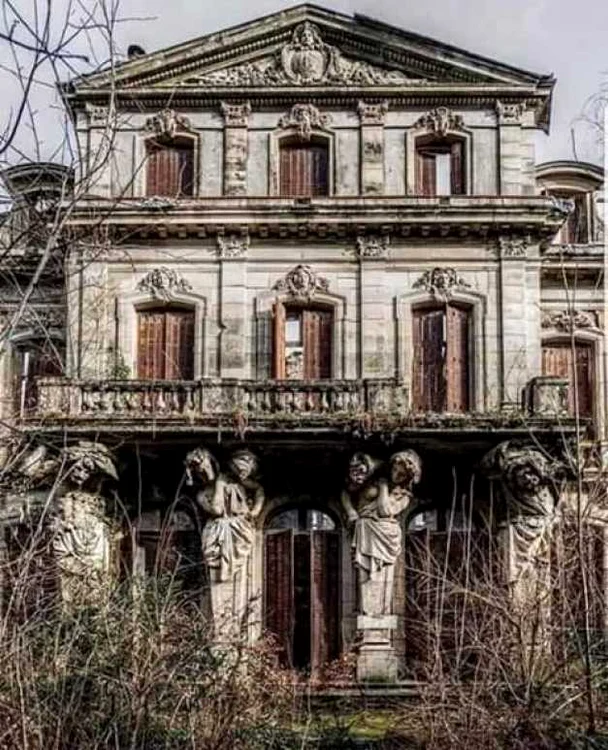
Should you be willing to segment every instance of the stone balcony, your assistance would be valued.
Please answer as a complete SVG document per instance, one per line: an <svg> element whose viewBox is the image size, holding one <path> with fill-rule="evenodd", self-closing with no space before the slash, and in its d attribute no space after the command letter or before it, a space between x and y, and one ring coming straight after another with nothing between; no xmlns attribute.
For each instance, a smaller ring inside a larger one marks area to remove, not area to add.
<svg viewBox="0 0 608 750"><path fill-rule="evenodd" d="M364 435L374 433L426 433L524 432L534 429L569 429L570 419L565 415L564 405L567 401L567 382L556 378L538 378L530 382L525 404L487 413L416 413L411 411L406 386L393 379L297 381L212 380L184 381L103 380L99 381L61 378L41 378L36 382L37 404L22 417L24 429L52 431L99 432L110 431L117 434L172 432L211 432L226 430L241 434L245 431L264 433L304 432Z"/></svg>

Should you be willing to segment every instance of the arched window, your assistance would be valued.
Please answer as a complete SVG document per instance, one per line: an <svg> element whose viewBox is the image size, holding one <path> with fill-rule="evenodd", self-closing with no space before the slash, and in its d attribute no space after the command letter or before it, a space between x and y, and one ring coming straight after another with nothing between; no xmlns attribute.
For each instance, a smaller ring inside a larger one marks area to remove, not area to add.
<svg viewBox="0 0 608 750"><path fill-rule="evenodd" d="M194 311L190 309L161 307L137 311L138 328L137 377L146 380L191 380L194 376Z"/></svg>
<svg viewBox="0 0 608 750"><path fill-rule="evenodd" d="M278 379L296 380L301 379L327 379L331 377L333 325L333 314L331 310L324 307L293 305L276 302L274 308L273 365L273 378Z"/></svg>
<svg viewBox="0 0 608 750"><path fill-rule="evenodd" d="M282 138L279 145L279 195L284 196L300 196L304 197L325 196L329 195L329 153L328 144L325 139L317 139L313 137L309 142L296 138Z"/></svg>
<svg viewBox="0 0 608 750"><path fill-rule="evenodd" d="M413 311L413 362L412 385L412 406L415 411L448 412L464 412L469 409L470 399L471 343L471 313L470 308L447 302L445 305L419 308Z"/></svg>
<svg viewBox="0 0 608 750"><path fill-rule="evenodd" d="M434 136L424 136L416 139L416 194L423 196L452 195L464 194L466 192L464 154L464 143L462 139L446 137L441 139Z"/></svg>
<svg viewBox="0 0 608 750"><path fill-rule="evenodd" d="M164 196L176 198L194 196L194 141L190 138L176 136L172 139L150 140L146 142L147 161L146 176L146 195L151 196Z"/></svg>
<svg viewBox="0 0 608 750"><path fill-rule="evenodd" d="M542 369L543 375L557 376L568 379L570 385L569 392L569 413L574 416L577 404L580 417L592 417L594 404L594 349L591 342L575 341L573 346L570 341L543 342L542 349Z"/></svg>

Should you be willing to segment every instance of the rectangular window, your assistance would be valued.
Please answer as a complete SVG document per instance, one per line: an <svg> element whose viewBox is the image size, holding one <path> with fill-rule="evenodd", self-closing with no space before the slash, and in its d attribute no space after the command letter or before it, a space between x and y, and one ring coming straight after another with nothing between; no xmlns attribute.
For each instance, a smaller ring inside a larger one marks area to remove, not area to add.
<svg viewBox="0 0 608 750"><path fill-rule="evenodd" d="M454 305L446 305L445 307L415 310L413 314L413 354L412 403L415 411L446 412L466 412L469 408L470 374L469 350L470 322L470 310Z"/></svg>
<svg viewBox="0 0 608 750"><path fill-rule="evenodd" d="M137 368L138 378L148 380L191 380L194 376L194 312L190 310L147 310L138 312L138 355Z"/></svg>
<svg viewBox="0 0 608 750"><path fill-rule="evenodd" d="M194 150L191 143L172 143L148 143L147 148L147 171L146 192L147 196L164 196L176 198L193 195L194 165Z"/></svg>
<svg viewBox="0 0 608 750"><path fill-rule="evenodd" d="M286 309L282 303L276 303L274 310L274 366L273 377L277 379L297 380L302 379L326 379L331 377L331 368L333 325L333 315L330 310L298 308Z"/></svg>
<svg viewBox="0 0 608 750"><path fill-rule="evenodd" d="M577 402L580 416L588 418L593 416L594 367L593 362L593 346L586 342L575 342L574 349L570 342L545 343L542 348L542 374L565 378L569 381L569 414L575 415Z"/></svg>
<svg viewBox="0 0 608 750"><path fill-rule="evenodd" d="M291 141L280 145L279 174L280 172L279 188L281 196L325 196L329 194L328 156L328 146L323 144L292 142Z"/></svg>
<svg viewBox="0 0 608 750"><path fill-rule="evenodd" d="M421 143L416 150L416 193L423 196L454 195L465 193L463 161L463 141L446 142L440 141Z"/></svg>

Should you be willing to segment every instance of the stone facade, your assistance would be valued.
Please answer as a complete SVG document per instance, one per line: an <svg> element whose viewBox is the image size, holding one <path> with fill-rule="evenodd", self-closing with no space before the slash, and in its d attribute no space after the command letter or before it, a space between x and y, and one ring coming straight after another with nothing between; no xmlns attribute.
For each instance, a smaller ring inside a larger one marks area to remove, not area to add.
<svg viewBox="0 0 608 750"><path fill-rule="evenodd" d="M245 616L247 637L258 637L265 627L284 635L304 611L277 571L283 566L301 567L297 554L311 555L313 576L303 583L321 601L308 637L295 635L285 649L294 664L314 670L341 651L357 647L359 679L398 679L408 664L408 535L428 510L444 517L452 496L467 498L459 512L481 513L489 489L466 495L484 457L506 441L541 442L555 453L555 428L568 435L578 426L568 411L568 378L543 369L543 343L568 342L572 334L590 346L593 438L606 440L603 252L592 196L602 185L596 169L588 165L534 165L534 139L538 129L547 129L553 80L479 58L362 18L353 20L308 5L119 66L113 83L104 72L66 86L65 93L83 153L94 148L109 120L100 116L112 82L117 90L110 157L92 175L88 158L77 178L89 187L69 219L71 238L65 268L68 284L59 328L67 329L64 371L38 382L36 403L15 415L13 395L4 396L3 416L51 442L86 437L118 450L121 470L113 479L136 532L129 558L133 571L149 569L146 548L165 526L174 524L175 538L200 540L192 564L199 572L220 638ZM458 407L421 407L420 315L435 310L449 329L453 310L466 315L466 332L461 337ZM142 362L143 312L191 314L189 377L146 377ZM289 364L300 377L279 376L276 351L290 329L277 317L281 309L291 322L312 311L329 319L323 376L301 377L297 346ZM191 175L185 194L153 195L150 150L171 142L189 154ZM316 147L325 157L323 194L285 190L291 145ZM589 218L585 243L554 243L556 234L569 214L563 199L571 191L584 193ZM359 490L345 476L355 454L371 472ZM437 190L421 190L423 159L433 158ZM518 493L502 477L517 456L505 449L497 478L510 498ZM13 381L12 359L6 354L2 367L5 395ZM395 456L407 456L414 475L399 479ZM11 337L15 351L29 339L21 321ZM517 544L526 538L520 514L512 514ZM7 319L17 304L4 291L1 311ZM449 155L451 190L437 176ZM562 282L564 270L576 286L576 305ZM279 616L271 593L286 585ZM371 534L374 549L391 547L377 558L364 550ZM338 596L328 595L334 577Z"/></svg>

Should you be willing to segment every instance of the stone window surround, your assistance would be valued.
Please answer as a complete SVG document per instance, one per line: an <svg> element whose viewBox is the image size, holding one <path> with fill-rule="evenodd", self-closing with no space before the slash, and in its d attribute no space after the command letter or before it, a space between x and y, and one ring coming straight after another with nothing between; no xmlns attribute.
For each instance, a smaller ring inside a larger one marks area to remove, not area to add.
<svg viewBox="0 0 608 750"><path fill-rule="evenodd" d="M605 356L604 335L603 330L595 330L579 329L574 334L574 343L591 344L593 351L592 357L594 372L593 409L592 417L598 435L604 435L606 418L604 393L606 389L605 375L602 365ZM542 330L541 339L541 348L546 344L571 344L572 340L570 333L553 328L548 328Z"/></svg>
<svg viewBox="0 0 608 750"><path fill-rule="evenodd" d="M333 315L331 378L339 380L345 378L345 360L346 350L345 343L346 297L326 292L317 291L309 301L310 305L325 307L331 310ZM296 298L288 293L269 290L259 294L254 298L255 324L256 338L254 352L259 352L264 343L257 340L258 322L264 317L272 317L272 311L274 303L279 302L285 305L289 305L295 302L306 308L307 301ZM252 369L257 370L255 360Z"/></svg>
<svg viewBox="0 0 608 750"><path fill-rule="evenodd" d="M269 167L268 182L268 192L269 196L280 196L280 149L281 141L285 139L291 139L298 136L298 132L296 128L281 129L279 132L270 132L268 144ZM323 140L327 144L328 154L328 197L334 196L335 192L334 157L335 141L334 134L323 130L313 128L311 131L311 142L315 140ZM293 200L295 196L285 196Z"/></svg>
<svg viewBox="0 0 608 750"><path fill-rule="evenodd" d="M406 195L417 196L416 183L416 156L417 140L434 135L432 130L419 128L415 126L408 128L405 132L406 172ZM445 139L457 139L463 142L464 170L464 196L473 194L473 135L470 129L463 128L456 130L446 130Z"/></svg>
<svg viewBox="0 0 608 750"><path fill-rule="evenodd" d="M134 157L134 173L133 196L144 198L149 197L146 192L147 172L147 142L152 141L158 142L158 134L141 131L135 136ZM193 193L192 198L198 197L200 193L200 185L201 171L200 167L201 141L200 134L179 129L176 134L176 138L192 141L193 149Z"/></svg>
<svg viewBox="0 0 608 750"><path fill-rule="evenodd" d="M485 396L487 383L485 358L488 345L486 330L487 300L485 296L471 291L452 290L448 301L468 306L471 310L472 321L471 346L469 362L470 388L470 411L485 412ZM413 308L424 305L437 305L441 300L425 291L412 291L399 296L395 299L396 333L396 379L405 385L410 404L412 395L413 329Z"/></svg>
<svg viewBox="0 0 608 750"><path fill-rule="evenodd" d="M207 320L207 299L200 295L189 292L176 292L172 294L171 299L167 302L155 298L151 293L134 292L129 294L117 295L116 300L117 350L122 353L125 362L131 370L131 378L137 379L137 314L138 310L176 306L194 310L195 317L194 330L194 380L206 377L206 342Z"/></svg>

